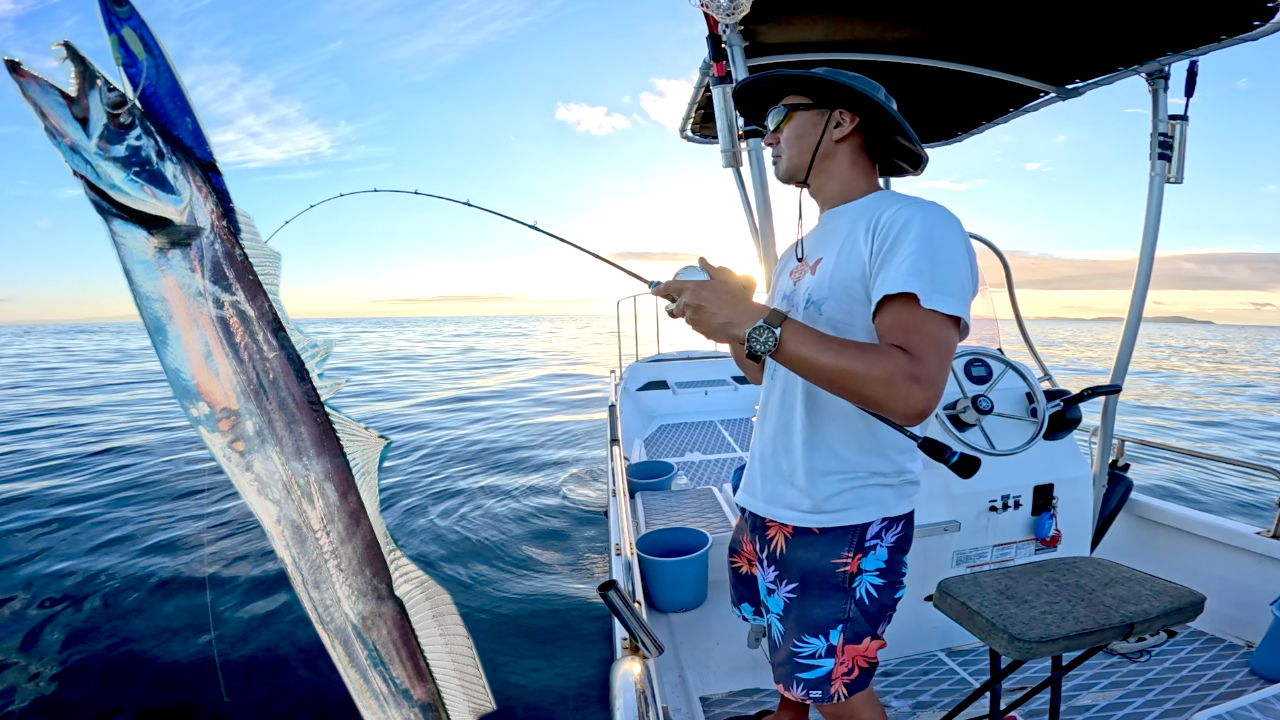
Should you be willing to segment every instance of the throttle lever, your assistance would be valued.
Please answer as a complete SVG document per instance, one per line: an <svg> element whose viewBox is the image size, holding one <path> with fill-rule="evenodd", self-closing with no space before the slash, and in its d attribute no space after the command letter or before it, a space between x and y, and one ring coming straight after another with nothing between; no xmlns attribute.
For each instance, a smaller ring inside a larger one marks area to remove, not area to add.
<svg viewBox="0 0 1280 720"><path fill-rule="evenodd" d="M1061 405L1065 407L1076 405L1083 403L1098 397L1116 395L1122 393L1122 385L1118 384L1105 384L1086 388L1061 400Z"/></svg>

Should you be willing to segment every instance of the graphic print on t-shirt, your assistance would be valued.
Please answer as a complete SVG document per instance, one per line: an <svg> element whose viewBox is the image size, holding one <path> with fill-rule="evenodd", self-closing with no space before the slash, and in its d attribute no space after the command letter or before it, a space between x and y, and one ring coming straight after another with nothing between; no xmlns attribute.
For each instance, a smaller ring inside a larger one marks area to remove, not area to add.
<svg viewBox="0 0 1280 720"><path fill-rule="evenodd" d="M807 274L811 276L816 275L819 265L824 258L819 256L811 265L807 260L802 260L790 271L789 276L793 283L793 286L798 284Z"/></svg>

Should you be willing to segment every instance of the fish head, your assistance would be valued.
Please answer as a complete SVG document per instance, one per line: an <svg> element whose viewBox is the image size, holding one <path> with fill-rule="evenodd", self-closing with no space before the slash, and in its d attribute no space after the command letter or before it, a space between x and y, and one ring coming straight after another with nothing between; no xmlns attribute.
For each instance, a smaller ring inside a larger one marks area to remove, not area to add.
<svg viewBox="0 0 1280 720"><path fill-rule="evenodd" d="M12 58L3 59L6 69L37 116L54 146L91 193L132 211L176 223L188 216L192 188L180 162L175 162L173 149L156 131L137 101L114 84L70 42L65 41L53 46L62 51L71 69L71 88L64 90Z"/></svg>

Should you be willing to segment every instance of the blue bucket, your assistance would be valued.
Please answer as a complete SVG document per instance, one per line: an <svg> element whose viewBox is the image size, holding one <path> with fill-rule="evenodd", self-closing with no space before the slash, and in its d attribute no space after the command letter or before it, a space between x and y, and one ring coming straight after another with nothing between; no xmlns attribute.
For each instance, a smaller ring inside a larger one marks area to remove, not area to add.
<svg viewBox="0 0 1280 720"><path fill-rule="evenodd" d="M708 593L709 557L712 539L708 533L700 529L687 527L667 527L646 532L637 539L635 545L639 560L642 582L649 607L665 613L676 613L695 609L705 603Z"/></svg>
<svg viewBox="0 0 1280 720"><path fill-rule="evenodd" d="M1280 597L1270 605L1273 616L1271 625L1262 640L1253 652L1250 662L1250 668L1253 673L1271 683L1280 683Z"/></svg>
<svg viewBox="0 0 1280 720"><path fill-rule="evenodd" d="M641 491L647 491L670 490L677 471L676 466L670 462L661 460L630 463L626 470L630 496L634 497L635 493Z"/></svg>

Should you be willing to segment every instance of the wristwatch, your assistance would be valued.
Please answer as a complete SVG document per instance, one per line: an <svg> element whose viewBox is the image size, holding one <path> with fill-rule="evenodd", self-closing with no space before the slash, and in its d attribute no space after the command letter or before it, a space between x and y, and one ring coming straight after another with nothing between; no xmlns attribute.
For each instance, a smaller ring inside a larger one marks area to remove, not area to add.
<svg viewBox="0 0 1280 720"><path fill-rule="evenodd" d="M780 335L780 326L788 317L783 311L771 307L769 313L747 331L744 345L746 358L756 363L761 363L763 359L773 353L778 346Z"/></svg>

